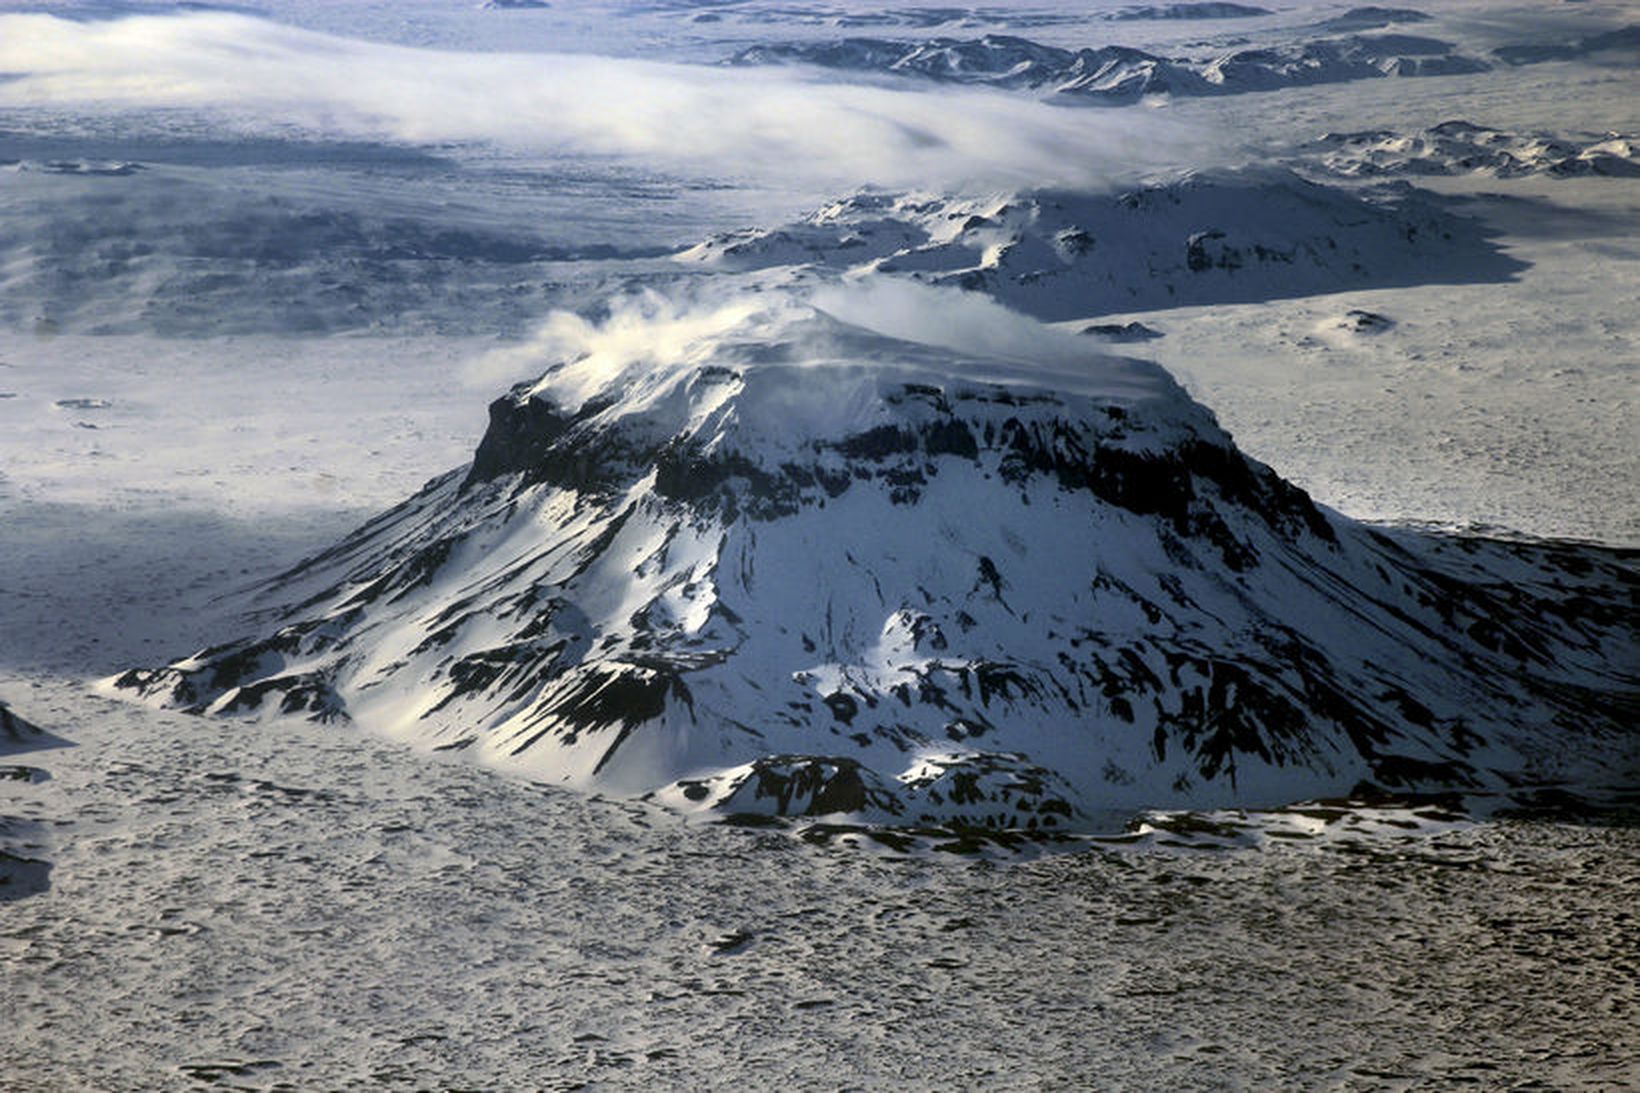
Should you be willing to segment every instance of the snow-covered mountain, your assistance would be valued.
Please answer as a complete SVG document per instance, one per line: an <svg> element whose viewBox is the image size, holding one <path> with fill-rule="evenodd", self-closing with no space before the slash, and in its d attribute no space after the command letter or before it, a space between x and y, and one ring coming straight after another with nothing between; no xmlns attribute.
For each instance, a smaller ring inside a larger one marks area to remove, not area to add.
<svg viewBox="0 0 1640 1093"><path fill-rule="evenodd" d="M742 270L811 263L854 272L898 272L928 282L987 292L1015 309L1053 321L1161 307L1256 301L1389 285L1503 280L1522 267L1498 252L1475 222L1451 214L1442 198L1401 184L1375 193L1318 185L1283 170L1259 169L1195 174L1118 193L1031 191L985 199L954 199L923 193L861 193L825 206L792 225L723 234L681 253L680 260Z"/></svg>
<svg viewBox="0 0 1640 1093"><path fill-rule="evenodd" d="M1413 9L1369 5L1351 9L1338 15L1327 18L1316 24L1319 29L1340 33L1350 33L1383 29L1399 24L1425 23L1432 19L1427 13Z"/></svg>
<svg viewBox="0 0 1640 1093"><path fill-rule="evenodd" d="M1032 90L1057 102L1123 106L1153 95L1204 96L1235 94L1393 76L1453 75L1488 71L1490 64L1438 39L1401 33L1344 35L1275 43L1257 48L1223 51L1205 58L1165 57L1122 45L1068 50L1011 35L992 34L970 39L939 37L920 42L860 37L824 41L759 44L739 51L724 63L732 65L804 64L846 71L914 77L938 81Z"/></svg>
<svg viewBox="0 0 1640 1093"><path fill-rule="evenodd" d="M1462 539L1368 528L1317 508L1304 493L1238 452L1227 435L1155 365L1092 354L1087 339L1053 333L972 295L890 281L670 311L656 303L618 310L599 326L561 315L548 332L557 360L492 405L490 427L472 461L274 582L282 606L263 634L111 681L129 696L205 714L350 720L439 749L462 749L541 779L727 813L845 814L859 821L1066 830L1108 809L1279 803L1374 783L1397 788L1490 787L1557 774L1568 758L1623 746L1636 695L1633 561L1594 547Z"/></svg>
<svg viewBox="0 0 1640 1093"><path fill-rule="evenodd" d="M1608 133L1593 139L1572 139L1541 133L1514 133L1455 119L1411 133L1382 130L1328 133L1303 148L1330 172L1345 176L1482 174L1502 178L1539 174L1561 177L1596 175L1640 177L1640 141L1622 133Z"/></svg>

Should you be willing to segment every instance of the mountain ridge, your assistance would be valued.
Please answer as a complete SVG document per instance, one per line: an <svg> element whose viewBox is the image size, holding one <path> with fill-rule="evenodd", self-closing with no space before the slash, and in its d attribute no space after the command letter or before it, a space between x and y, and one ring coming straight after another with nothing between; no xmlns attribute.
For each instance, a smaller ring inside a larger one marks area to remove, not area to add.
<svg viewBox="0 0 1640 1093"><path fill-rule="evenodd" d="M1160 95L1199 97L1231 95L1386 77L1420 77L1470 74L1490 71L1489 62L1458 52L1452 43L1419 35L1382 31L1370 34L1353 33L1272 44L1256 48L1224 49L1209 57L1167 57L1120 44L1074 50L1045 45L1017 35L989 34L976 38L934 37L922 41L858 37L816 42L774 42L745 47L721 63L732 66L800 64L840 71L1036 92L1051 101L1065 104L1120 107Z"/></svg>

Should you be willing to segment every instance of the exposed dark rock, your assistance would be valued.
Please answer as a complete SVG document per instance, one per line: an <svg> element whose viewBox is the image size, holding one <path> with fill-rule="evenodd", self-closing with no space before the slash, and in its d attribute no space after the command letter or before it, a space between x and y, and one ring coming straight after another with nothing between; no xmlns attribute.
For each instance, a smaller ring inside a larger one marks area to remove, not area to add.
<svg viewBox="0 0 1640 1093"><path fill-rule="evenodd" d="M49 891L52 865L48 862L0 851L0 903L17 900Z"/></svg>
<svg viewBox="0 0 1640 1093"><path fill-rule="evenodd" d="M1097 337L1108 342L1123 343L1142 342L1164 337L1162 333L1140 322L1132 321L1123 324L1111 323L1096 323L1082 328L1081 334Z"/></svg>

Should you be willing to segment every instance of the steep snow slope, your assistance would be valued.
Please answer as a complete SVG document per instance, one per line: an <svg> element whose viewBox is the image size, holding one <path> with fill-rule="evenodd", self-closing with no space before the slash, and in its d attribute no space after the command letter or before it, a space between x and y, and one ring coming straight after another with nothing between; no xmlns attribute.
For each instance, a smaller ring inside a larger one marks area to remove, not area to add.
<svg viewBox="0 0 1640 1093"><path fill-rule="evenodd" d="M1196 173L1118 193L1030 191L986 199L951 199L930 194L865 192L825 206L793 225L719 235L680 254L681 260L734 270L813 264L853 271L899 272L927 282L984 291L1018 310L1053 321L1153 308L1267 300L1367 287L1506 280L1525 266L1499 253L1474 221L1453 214L1441 198L1402 185L1370 194L1318 185L1283 170L1262 169Z"/></svg>
<svg viewBox="0 0 1640 1093"><path fill-rule="evenodd" d="M543 779L733 812L844 813L863 820L1035 829L1086 826L1104 809L1284 802L1372 781L1400 787L1493 786L1565 773L1557 764L1624 747L1633 710L1633 573L1621 557L1600 550L1390 535L1321 512L1304 494L1240 455L1211 419L1153 365L1088 354L1085 340L1056 336L977 298L894 283L818 291L814 302L737 302L704 311L617 313L602 328L560 319L561 362L491 406L491 426L473 461L278 581L274 633L117 678L114 688L192 712L346 718L439 748L464 749Z"/></svg>

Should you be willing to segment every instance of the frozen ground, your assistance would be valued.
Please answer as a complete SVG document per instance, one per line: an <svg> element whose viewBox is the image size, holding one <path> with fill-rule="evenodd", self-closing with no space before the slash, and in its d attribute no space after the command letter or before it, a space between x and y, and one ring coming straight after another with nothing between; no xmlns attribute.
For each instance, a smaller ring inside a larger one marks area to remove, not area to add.
<svg viewBox="0 0 1640 1093"><path fill-rule="evenodd" d="M0 756L1 852L29 860L0 891L0 1086L20 1090L238 1086L574 1087L702 1084L1087 1088L1628 1088L1640 1081L1633 1031L1640 951L1632 903L1640 845L1635 827L1547 818L1207 850L1142 845L995 863L812 846L786 833L685 825L671 814L552 790L357 734L303 723L247 726L166 715L91 696L86 681L242 631L221 596L310 552L470 455L489 399L516 378L484 354L574 277L560 254L520 275L529 307L485 298L509 271L449 254L431 284L468 291L459 310L437 291L373 284L385 323L330 323L287 337L254 276L208 265L239 190L294 210L414 221L447 210L468 227L574 249L600 239L623 252L785 217L849 190L835 161L756 181L598 162L578 190L543 180L538 149L395 137L442 163L399 187L381 161L258 173L256 162L174 162L199 120L161 109L141 142L108 143L123 123L94 109L51 114L11 102L0 115L0 159L153 160L205 193L197 219L129 201L134 235L156 229L157 251L89 268L64 259L34 280L28 255L79 253L61 229L109 207L95 188L131 178L49 176L74 191L24 187L0 168L0 276L0 699L75 747ZM1637 543L1634 385L1640 184L1631 179L1452 179L1417 183L1465 197L1527 269L1514 283L1409 288L1134 315L1165 335L1136 348L1177 372L1251 453L1350 515ZM1640 129L1633 67L1560 61L1458 77L1382 80L1127 111L1092 158L1199 166L1264 155L1331 130L1420 129L1448 120L1583 136ZM741 5L719 24L692 22L691 4L655 3L624 22L603 5L556 4L556 14L426 0L389 5L269 1L255 8L292 25L421 47L523 49L714 61L749 43L841 33L794 11L900 10L899 4ZM1286 5L1275 17L1200 23L1026 21L1060 4L988 3L983 24L939 33L1019 30L1066 49L1106 40L1157 50L1307 23L1351 4ZM1478 53L1524 41L1566 42L1635 19L1632 4L1409 3L1440 17L1416 28ZM147 302L185 303L205 293L242 334L156 323ZM276 284L304 291L303 272L364 277L345 248L283 273ZM176 5L68 0L6 7L100 16ZM33 305L67 298L82 306L61 321ZM609 202L592 182L612 177L635 185ZM401 246L371 229L342 241ZM72 138L43 150L17 134ZM479 95L476 116L510 112Z"/></svg>
<svg viewBox="0 0 1640 1093"><path fill-rule="evenodd" d="M1632 291L1612 292L1613 284L1632 285L1640 255L1640 189L1631 182L1425 180L1427 187L1466 196L1465 211L1496 229L1506 253L1531 263L1516 280L1502 284L1360 291L1232 307L1183 308L1101 321L1142 321L1167 335L1143 347L1214 411L1244 449L1280 469L1315 497L1351 515L1371 520L1421 522L1640 545L1640 418L1636 405L1640 334L1632 316ZM1363 324L1350 314L1361 310L1388 321Z"/></svg>
<svg viewBox="0 0 1640 1093"><path fill-rule="evenodd" d="M54 864L50 892L0 906L0 954L8 990L0 1066L10 1090L153 1088L209 1081L241 1088L688 1086L1139 1088L1622 1088L1634 1078L1632 1032L1639 958L1631 900L1640 854L1635 829L1552 822L1487 824L1428 834L1271 844L1260 850L1094 850L1015 863L886 857L855 849L813 847L780 833L684 826L672 815L502 778L459 761L435 762L387 743L304 723L275 731L158 714L87 697L73 681L0 679L50 725L73 726L78 748L34 755L53 777L37 786L5 781L0 809L37 826L31 838Z"/></svg>

